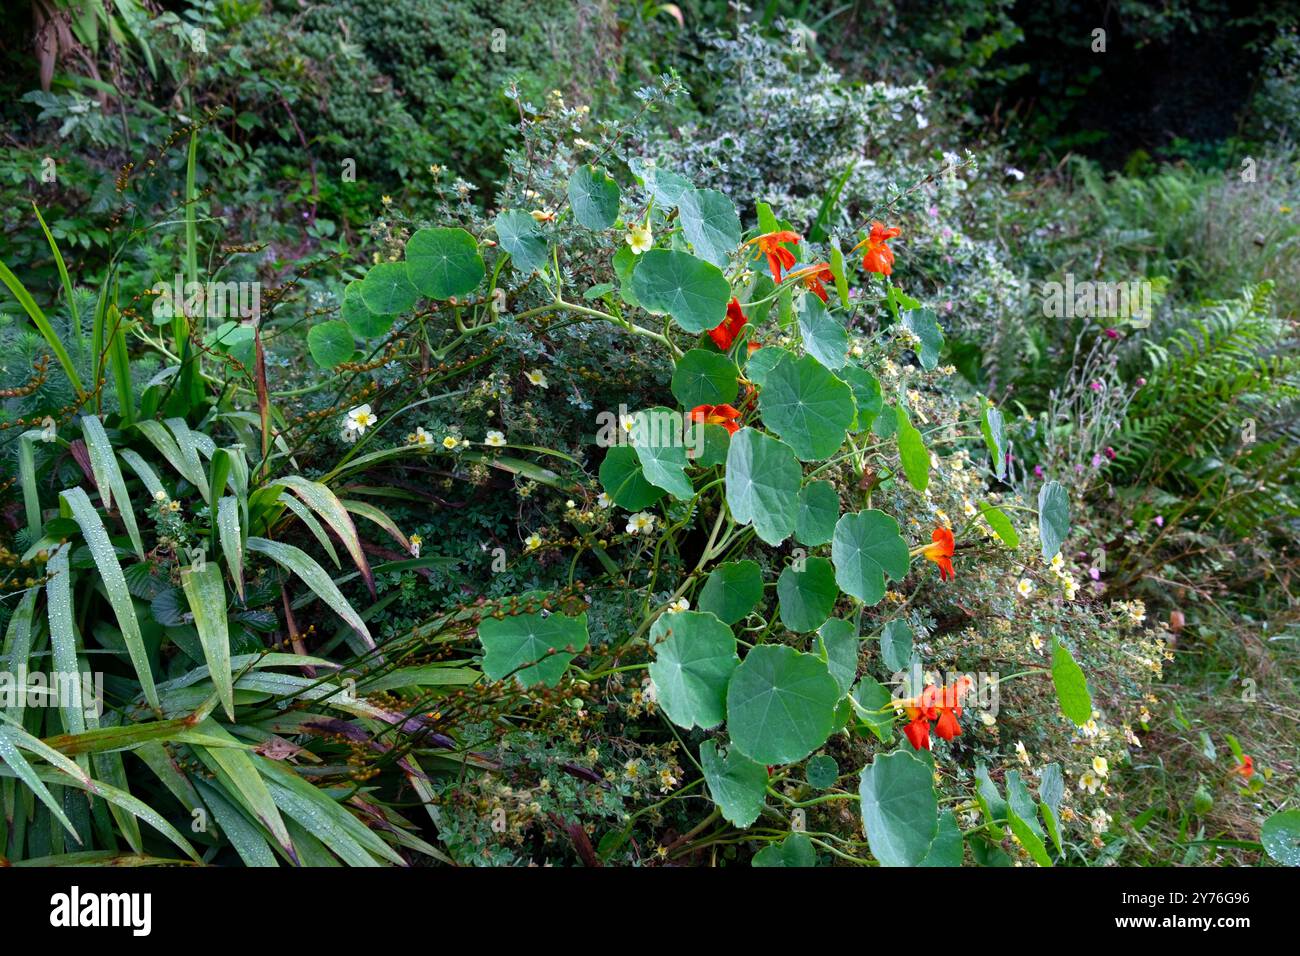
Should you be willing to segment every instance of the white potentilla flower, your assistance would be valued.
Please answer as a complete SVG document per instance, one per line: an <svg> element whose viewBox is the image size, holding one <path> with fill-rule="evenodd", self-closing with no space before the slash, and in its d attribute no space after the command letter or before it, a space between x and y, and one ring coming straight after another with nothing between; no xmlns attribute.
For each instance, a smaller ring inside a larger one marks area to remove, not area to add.
<svg viewBox="0 0 1300 956"><path fill-rule="evenodd" d="M1067 600L1072 601L1075 599L1077 592L1077 584L1073 581L1067 581L1065 586L1064 593Z"/></svg>
<svg viewBox="0 0 1300 956"><path fill-rule="evenodd" d="M420 535L416 534L412 534L409 539L411 552L414 557L419 558L422 544L422 539Z"/></svg>
<svg viewBox="0 0 1300 956"><path fill-rule="evenodd" d="M1108 763L1105 757L1098 755L1093 758L1092 763L1093 770L1098 776L1103 778L1108 776Z"/></svg>
<svg viewBox="0 0 1300 956"><path fill-rule="evenodd" d="M964 499L963 508L964 516L971 517L975 516L978 512L972 502L968 499Z"/></svg>
<svg viewBox="0 0 1300 956"><path fill-rule="evenodd" d="M649 250L653 244L653 236L651 230L647 225L635 224L629 226L625 241L635 254L641 254Z"/></svg>
<svg viewBox="0 0 1300 956"><path fill-rule="evenodd" d="M922 113L916 113L915 118L916 124L918 129L924 129L928 127L929 123L928 119Z"/></svg>
<svg viewBox="0 0 1300 956"><path fill-rule="evenodd" d="M159 490L154 493L153 497L155 501L160 503L168 501L168 496L166 492L162 490Z"/></svg>
<svg viewBox="0 0 1300 956"><path fill-rule="evenodd" d="M408 434L406 439L408 443L423 447L430 446L433 441L432 436L421 427L418 426L415 432Z"/></svg>
<svg viewBox="0 0 1300 956"><path fill-rule="evenodd" d="M1108 830L1112 819L1111 815L1107 814L1102 808L1097 808L1089 819L1091 828L1094 833L1100 834Z"/></svg>
<svg viewBox="0 0 1300 956"><path fill-rule="evenodd" d="M1016 755L1019 761L1027 767L1030 767L1030 758L1026 749L1022 741L1017 741L1015 747Z"/></svg>
<svg viewBox="0 0 1300 956"><path fill-rule="evenodd" d="M668 605L668 612L673 613L683 612L689 610L690 604L688 600L681 596Z"/></svg>
<svg viewBox="0 0 1300 956"><path fill-rule="evenodd" d="M1029 598L1033 592L1034 588L1033 582L1027 578L1022 578L1017 583L1016 588L1019 594L1024 598Z"/></svg>
<svg viewBox="0 0 1300 956"><path fill-rule="evenodd" d="M597 497L596 501L598 506L603 509L607 509L613 505L612 499L605 493L601 492Z"/></svg>
<svg viewBox="0 0 1300 956"><path fill-rule="evenodd" d="M340 433L340 439L346 443L355 443L361 432L345 426Z"/></svg>
<svg viewBox="0 0 1300 956"><path fill-rule="evenodd" d="M1064 565L1064 559L1062 554L1058 551L1052 558L1050 564L1051 568L1055 571L1060 571Z"/></svg>
<svg viewBox="0 0 1300 956"><path fill-rule="evenodd" d="M979 711L979 720L986 726L991 727L996 723L996 718L990 711Z"/></svg>
<svg viewBox="0 0 1300 956"><path fill-rule="evenodd" d="M526 372L526 379L533 385L545 389L550 387L545 374L543 370L533 370Z"/></svg>
<svg viewBox="0 0 1300 956"><path fill-rule="evenodd" d="M1043 642L1041 638L1037 633L1030 634L1030 642L1032 647L1035 652L1041 653L1043 646Z"/></svg>
<svg viewBox="0 0 1300 956"><path fill-rule="evenodd" d="M935 514L936 520L945 528L951 529L952 523L948 514L942 509L936 509Z"/></svg>
<svg viewBox="0 0 1300 956"><path fill-rule="evenodd" d="M1025 172L1013 167L1008 167L1005 171L1005 175L1014 179L1019 182L1025 178Z"/></svg>
<svg viewBox="0 0 1300 956"><path fill-rule="evenodd" d="M497 430L489 430L486 434L483 444L490 447L503 447L506 443L506 439L503 433Z"/></svg>
<svg viewBox="0 0 1300 956"><path fill-rule="evenodd" d="M1127 743L1132 746L1141 747L1142 745L1140 740L1130 726L1126 724L1122 729Z"/></svg>
<svg viewBox="0 0 1300 956"><path fill-rule="evenodd" d="M449 450L454 450L461 443L455 436L449 435L442 440L443 447Z"/></svg>
<svg viewBox="0 0 1300 956"><path fill-rule="evenodd" d="M540 536L536 533L533 533L526 537L524 542L526 551L530 551L535 550L541 547L543 542Z"/></svg>
<svg viewBox="0 0 1300 956"><path fill-rule="evenodd" d="M1085 791L1090 794L1094 793L1101 787L1102 783L1101 779L1090 770L1087 770L1080 776L1078 785L1079 789Z"/></svg>
<svg viewBox="0 0 1300 956"><path fill-rule="evenodd" d="M359 434L363 434L367 428L377 423L378 419L372 412L370 404L364 404L349 410L345 422L345 428L355 431Z"/></svg>
<svg viewBox="0 0 1300 956"><path fill-rule="evenodd" d="M626 532L635 535L649 532L653 529L655 522L655 516L648 512L643 511L630 516L626 526Z"/></svg>
<svg viewBox="0 0 1300 956"><path fill-rule="evenodd" d="M629 415L620 416L620 426L623 431L630 434L633 429L635 422L635 416L629 414Z"/></svg>
<svg viewBox="0 0 1300 956"><path fill-rule="evenodd" d="M1130 619L1136 624L1141 624L1145 621L1146 615L1144 606L1139 602L1135 602L1135 606L1129 611Z"/></svg>
<svg viewBox="0 0 1300 956"><path fill-rule="evenodd" d="M1100 732L1096 719L1089 719L1080 727L1080 731L1083 736L1090 739L1098 736Z"/></svg>

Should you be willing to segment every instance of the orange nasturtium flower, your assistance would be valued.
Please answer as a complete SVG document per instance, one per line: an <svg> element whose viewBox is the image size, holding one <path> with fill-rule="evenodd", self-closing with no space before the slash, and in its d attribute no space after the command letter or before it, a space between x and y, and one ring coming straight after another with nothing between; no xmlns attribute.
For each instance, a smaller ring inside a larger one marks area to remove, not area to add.
<svg viewBox="0 0 1300 956"><path fill-rule="evenodd" d="M1249 755L1242 755L1239 766L1233 768L1232 773L1241 775L1246 780L1250 780L1254 772L1253 757Z"/></svg>
<svg viewBox="0 0 1300 956"><path fill-rule="evenodd" d="M748 321L741 308L739 301L734 296L727 307L726 316L722 323L707 333L721 351L728 351L743 327Z"/></svg>
<svg viewBox="0 0 1300 956"><path fill-rule="evenodd" d="M862 261L862 266L865 271L872 272L887 276L892 273L892 267L895 260L894 253L886 242L902 234L899 227L888 227L879 222L873 222L868 237L854 247L853 252L865 245L867 248Z"/></svg>
<svg viewBox="0 0 1300 956"><path fill-rule="evenodd" d="M766 255L770 271L775 282L779 284L782 280L782 269L788 270L796 261L794 254L779 244L784 243L798 244L802 238L793 231L783 230L757 236L743 245L757 244L760 252Z"/></svg>
<svg viewBox="0 0 1300 956"><path fill-rule="evenodd" d="M951 530L941 527L936 527L932 533L932 544L925 547L921 553L926 559L936 563L939 567L942 581L955 578L955 573L951 560L955 548L954 537Z"/></svg>
<svg viewBox="0 0 1300 956"><path fill-rule="evenodd" d="M930 749L930 722L935 720L934 733L948 742L962 733L957 718L962 715L962 700L973 684L973 680L968 676L963 676L951 685L943 687L933 685L926 687L918 697L905 700L901 703L910 722L904 726L904 734L915 749Z"/></svg>
<svg viewBox="0 0 1300 956"><path fill-rule="evenodd" d="M824 303L828 303L828 295L824 283L834 283L834 276L828 264L820 263L787 274L786 279L797 278L815 295L821 299Z"/></svg>
<svg viewBox="0 0 1300 956"><path fill-rule="evenodd" d="M736 420L742 414L739 410L729 404L709 405L705 404L694 407L688 414L688 419L693 422L719 425L725 428L729 434L733 434L741 428Z"/></svg>

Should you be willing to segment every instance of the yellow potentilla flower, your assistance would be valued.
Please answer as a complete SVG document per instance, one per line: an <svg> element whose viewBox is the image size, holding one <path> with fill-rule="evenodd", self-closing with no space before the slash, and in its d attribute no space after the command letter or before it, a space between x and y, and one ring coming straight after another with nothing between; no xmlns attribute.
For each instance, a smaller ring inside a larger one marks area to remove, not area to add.
<svg viewBox="0 0 1300 956"><path fill-rule="evenodd" d="M432 436L419 425L414 433L407 434L406 441L410 444L422 447L430 446L433 441Z"/></svg>
<svg viewBox="0 0 1300 956"><path fill-rule="evenodd" d="M653 236L650 228L646 225L635 224L629 227L626 238L626 242L635 254L641 254L649 250L653 244Z"/></svg>
<svg viewBox="0 0 1300 956"><path fill-rule="evenodd" d="M529 383L540 388L546 389L550 386L543 370L533 370L526 372L525 376Z"/></svg>
<svg viewBox="0 0 1300 956"><path fill-rule="evenodd" d="M542 540L538 534L534 533L526 537L524 542L526 551L536 550L542 546Z"/></svg>
<svg viewBox="0 0 1300 956"><path fill-rule="evenodd" d="M442 440L443 447L449 450L454 450L460 443L456 437L449 435Z"/></svg>
<svg viewBox="0 0 1300 956"><path fill-rule="evenodd" d="M495 430L489 430L486 434L483 444L490 447L503 447L506 443L506 438L502 432Z"/></svg>

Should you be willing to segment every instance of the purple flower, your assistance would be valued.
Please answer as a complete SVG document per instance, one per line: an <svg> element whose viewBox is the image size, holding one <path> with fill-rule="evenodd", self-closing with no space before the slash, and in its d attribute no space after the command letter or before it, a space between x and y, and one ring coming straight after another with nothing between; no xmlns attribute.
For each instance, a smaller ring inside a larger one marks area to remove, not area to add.
<svg viewBox="0 0 1300 956"><path fill-rule="evenodd" d="M1120 336L1119 332L1116 329L1110 328L1105 329L1105 334L1108 338L1113 339L1118 339Z"/></svg>
<svg viewBox="0 0 1300 956"><path fill-rule="evenodd" d="M1044 471L1041 465L1035 465L1033 471L1034 475L1039 478L1042 478L1044 475Z"/></svg>
<svg viewBox="0 0 1300 956"><path fill-rule="evenodd" d="M1102 381L1096 380L1090 383L1090 388L1096 392L1100 392L1104 387Z"/></svg>
<svg viewBox="0 0 1300 956"><path fill-rule="evenodd" d="M931 205L927 211L930 217L935 218L939 216L939 211L937 206Z"/></svg>
<svg viewBox="0 0 1300 956"><path fill-rule="evenodd" d="M1146 386L1146 379L1143 377L1139 377L1136 382L1136 384L1139 388Z"/></svg>
<svg viewBox="0 0 1300 956"><path fill-rule="evenodd" d="M1100 573L1099 569L1095 567L1091 567L1088 572L1090 578L1094 581L1098 581L1100 578Z"/></svg>
<svg viewBox="0 0 1300 956"><path fill-rule="evenodd" d="M1111 460L1115 460L1117 456L1116 452L1114 450L1112 446L1107 446L1104 451L1107 458Z"/></svg>
<svg viewBox="0 0 1300 956"><path fill-rule="evenodd" d="M1099 454L1095 454L1092 458L1091 463L1093 468L1098 468L1102 466L1103 460L1102 456Z"/></svg>
<svg viewBox="0 0 1300 956"><path fill-rule="evenodd" d="M1164 519L1163 516L1157 516L1154 520L1155 524L1159 527L1163 527L1164 523Z"/></svg>

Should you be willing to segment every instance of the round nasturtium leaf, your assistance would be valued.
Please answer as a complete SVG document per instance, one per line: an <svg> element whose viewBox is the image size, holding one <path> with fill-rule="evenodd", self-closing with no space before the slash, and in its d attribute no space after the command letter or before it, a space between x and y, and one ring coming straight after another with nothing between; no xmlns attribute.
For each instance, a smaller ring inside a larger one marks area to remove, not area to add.
<svg viewBox="0 0 1300 956"><path fill-rule="evenodd" d="M685 500L693 496L694 490L690 480L684 473L688 462L685 444L685 432L682 415L674 410L659 406L634 413L630 436L630 442L640 462L645 478L652 484L667 491L678 499Z"/></svg>
<svg viewBox="0 0 1300 956"><path fill-rule="evenodd" d="M691 189L679 197L679 219L686 237L699 257L721 268L727 267L731 255L739 244L742 233L741 224L734 205L725 194L711 189Z"/></svg>
<svg viewBox="0 0 1300 956"><path fill-rule="evenodd" d="M856 366L846 366L837 373L851 386L857 408L857 419L853 427L855 433L860 432L870 427L883 406L883 398L878 380L869 372Z"/></svg>
<svg viewBox="0 0 1300 956"><path fill-rule="evenodd" d="M500 213L495 220L495 227L500 247L510 254L514 267L524 274L529 274L546 264L549 255L547 241L537 222L529 213L518 210L507 210Z"/></svg>
<svg viewBox="0 0 1300 956"><path fill-rule="evenodd" d="M692 349L684 354L678 361L671 380L671 391L685 409L689 410L699 405L729 404L735 401L739 392L739 369L726 355L701 349Z"/></svg>
<svg viewBox="0 0 1300 956"><path fill-rule="evenodd" d="M757 562L749 560L719 564L709 575L697 599L699 610L711 612L727 625L736 623L753 611L763 597L763 582L761 570Z"/></svg>
<svg viewBox="0 0 1300 956"><path fill-rule="evenodd" d="M687 422L687 457L693 464L707 468L722 464L726 461L730 440L730 433L720 425L706 422Z"/></svg>
<svg viewBox="0 0 1300 956"><path fill-rule="evenodd" d="M658 249L651 249L641 256L632 275L632 290L641 307L653 313L670 315L679 326L689 333L698 333L713 329L724 321L730 296L730 287L723 273L717 266L684 252Z"/></svg>
<svg viewBox="0 0 1300 956"><path fill-rule="evenodd" d="M667 209L677 205L683 195L694 188L692 183L684 177L669 170L658 167L651 161L634 158L628 162L632 173L639 178L655 200L656 205Z"/></svg>
<svg viewBox="0 0 1300 956"><path fill-rule="evenodd" d="M770 843L758 852L752 859L751 866L756 867L805 868L815 867L817 863L817 856L815 848L807 833L792 832L779 844Z"/></svg>
<svg viewBox="0 0 1300 956"><path fill-rule="evenodd" d="M798 359L788 356L782 358L767 374L760 391L759 406L763 421L795 450L796 456L805 461L821 460L832 455L843 445L848 428L855 421L856 411L851 389L810 355Z"/></svg>
<svg viewBox="0 0 1300 956"><path fill-rule="evenodd" d="M900 534L897 520L878 510L873 509L861 512L846 514L839 519L832 540L832 557L838 585L842 590L869 605L877 604L886 592L885 577L898 581L906 576L910 563L909 549Z"/></svg>
<svg viewBox="0 0 1300 956"><path fill-rule="evenodd" d="M417 231L407 243L405 267L412 283L423 295L443 301L453 296L463 296L473 292L485 275L485 267L473 236L461 228L424 228Z"/></svg>
<svg viewBox="0 0 1300 956"><path fill-rule="evenodd" d="M1275 813L1265 820L1261 830L1261 842L1269 856L1279 863L1288 866L1300 866L1300 810L1289 810Z"/></svg>
<svg viewBox="0 0 1300 956"><path fill-rule="evenodd" d="M822 624L818 632L819 644L821 651L827 662L828 670L843 694L847 694L852 687L856 677L860 644L857 626L852 622L838 618L831 618Z"/></svg>
<svg viewBox="0 0 1300 956"><path fill-rule="evenodd" d="M377 315L397 315L412 308L420 296L420 292L408 277L406 264L398 262L386 262L371 267L361 284L361 297L366 308Z"/></svg>
<svg viewBox="0 0 1300 956"><path fill-rule="evenodd" d="M838 494L833 483L821 480L807 482L799 492L795 537L800 543L811 546L821 545L831 540L840 515Z"/></svg>
<svg viewBox="0 0 1300 956"><path fill-rule="evenodd" d="M724 818L735 826L746 828L757 819L765 803L768 775L765 767L747 758L734 747L729 747L724 756L719 756L716 740L707 740L700 745L701 766L709 793Z"/></svg>
<svg viewBox="0 0 1300 956"><path fill-rule="evenodd" d="M825 623L833 610L839 591L835 583L834 571L829 560L819 557L803 558L803 570L796 570L795 565L787 566L781 573L777 586L780 619L788 629L798 632L806 632L815 630Z"/></svg>
<svg viewBox="0 0 1300 956"><path fill-rule="evenodd" d="M805 350L828 369L840 369L845 365L848 348L848 335L843 325L831 315L818 297L810 294L802 296L798 318L798 325Z"/></svg>
<svg viewBox="0 0 1300 956"><path fill-rule="evenodd" d="M939 815L936 835L925 857L919 865L923 867L960 867L963 859L963 837L952 810L945 810Z"/></svg>
<svg viewBox="0 0 1300 956"><path fill-rule="evenodd" d="M891 672L903 671L907 668L912 658L914 642L914 635L907 621L902 618L896 618L886 624L881 634L880 640L882 657L886 667Z"/></svg>
<svg viewBox="0 0 1300 956"><path fill-rule="evenodd" d="M735 637L728 626L708 612L683 611L660 615L649 633L655 659L649 666L659 705L670 720L686 730L696 726L706 729L720 725L726 716L725 705L728 681L739 662Z"/></svg>
<svg viewBox="0 0 1300 956"><path fill-rule="evenodd" d="M362 280L353 280L345 287L341 311L342 317L357 337L364 339L377 338L387 333L394 323L396 316L391 314L384 315L373 313L365 304L362 294Z"/></svg>
<svg viewBox="0 0 1300 956"><path fill-rule="evenodd" d="M923 368L930 371L936 367L944 345L944 337L934 312L928 309L912 309L903 313L901 322L904 328L913 333L917 339L915 350Z"/></svg>
<svg viewBox="0 0 1300 956"><path fill-rule="evenodd" d="M512 674L522 687L540 682L549 687L555 687L575 654L565 651L568 646L579 652L588 644L587 617L585 613L575 617L554 613L545 616L537 613L482 619L477 633L484 650L482 670L491 680L501 680Z"/></svg>
<svg viewBox="0 0 1300 956"><path fill-rule="evenodd" d="M599 469L599 477L605 493L620 507L633 512L646 508L664 495L665 491L646 480L638 457L634 449L629 446L617 446L609 449Z"/></svg>
<svg viewBox="0 0 1300 956"><path fill-rule="evenodd" d="M886 754L879 754L862 770L860 780L860 803L864 827L872 854L884 866L917 866L925 859L938 832L938 806L933 784L933 770L924 762L903 749Z"/></svg>
<svg viewBox="0 0 1300 956"><path fill-rule="evenodd" d="M616 222L619 213L620 193L618 185L603 169L587 165L575 171L568 184L568 195L576 222L589 229L599 231L609 228Z"/></svg>
<svg viewBox="0 0 1300 956"><path fill-rule="evenodd" d="M800 653L784 645L761 645L752 649L732 674L727 694L727 722L734 744L748 757L764 765L782 764L800 760L824 743L833 728L834 711L840 696L838 686L827 670L826 664L814 655Z"/></svg>
<svg viewBox="0 0 1300 956"><path fill-rule="evenodd" d="M732 436L727 458L725 481L726 498L734 519L741 524L752 523L759 538L770 545L779 544L793 533L796 525L799 489L802 477L802 469L792 449L782 442L747 426Z"/></svg>
<svg viewBox="0 0 1300 956"><path fill-rule="evenodd" d="M344 320L335 319L313 325L309 330L307 336L308 348L315 362L322 368L332 368L352 358L355 348L352 330Z"/></svg>
<svg viewBox="0 0 1300 956"><path fill-rule="evenodd" d="M811 758L808 762L806 770L806 777L809 784L818 789L827 789L834 785L839 775L839 767L833 757L825 754L820 754Z"/></svg>

